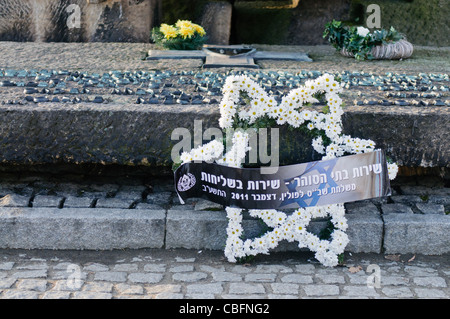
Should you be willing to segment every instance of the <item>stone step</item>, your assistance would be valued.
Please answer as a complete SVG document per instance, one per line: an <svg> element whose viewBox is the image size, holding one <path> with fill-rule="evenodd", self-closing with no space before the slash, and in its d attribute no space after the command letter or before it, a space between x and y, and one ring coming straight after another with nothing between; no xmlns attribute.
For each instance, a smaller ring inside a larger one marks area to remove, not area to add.
<svg viewBox="0 0 450 319"><path fill-rule="evenodd" d="M3 164L22 165L55 164L59 163L78 164L92 164L153 167L158 170L172 167L172 148L185 137L193 138L194 134L202 134L209 128L218 128L219 110L217 106L175 105L109 104L100 106L94 103L69 104L61 103L38 103L31 108L18 105L0 105L0 132L8 132L0 135L0 142L2 149L0 160ZM384 149L387 155L401 166L416 167L439 167L450 168L450 149L447 144L450 139L450 109L439 107L416 108L396 106L392 107L377 106L367 107L354 105L345 107L343 118L344 134L373 140L378 148ZM280 162L300 163L313 160L310 139L297 131L282 131L281 147L284 140L289 145L280 149L297 149L295 154L281 153ZM172 135L175 129L180 129L178 137ZM210 141L205 137L204 143Z"/></svg>

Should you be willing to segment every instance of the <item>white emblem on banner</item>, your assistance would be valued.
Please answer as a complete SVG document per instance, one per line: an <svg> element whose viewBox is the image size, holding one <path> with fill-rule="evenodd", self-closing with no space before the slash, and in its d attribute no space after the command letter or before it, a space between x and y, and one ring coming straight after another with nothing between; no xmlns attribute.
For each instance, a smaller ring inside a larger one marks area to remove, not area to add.
<svg viewBox="0 0 450 319"><path fill-rule="evenodd" d="M190 189L195 185L196 181L196 179L194 175L190 173L186 173L188 174L184 174L182 178L178 181L178 183L177 187L180 192L184 192Z"/></svg>

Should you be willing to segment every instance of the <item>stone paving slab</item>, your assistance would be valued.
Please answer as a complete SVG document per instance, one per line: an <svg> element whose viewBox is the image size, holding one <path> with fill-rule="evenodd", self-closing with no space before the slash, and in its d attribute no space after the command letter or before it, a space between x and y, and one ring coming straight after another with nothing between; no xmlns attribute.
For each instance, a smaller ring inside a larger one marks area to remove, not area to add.
<svg viewBox="0 0 450 319"><path fill-rule="evenodd" d="M210 212L206 211L200 212L187 209L180 209L176 210L169 210L167 215L166 248L208 249L221 250L225 247L227 220L225 211L218 211ZM378 212L378 215L368 216L364 214L355 213L347 215L349 228L347 233L350 241L346 251L355 252L373 252L380 253L382 250L382 243L383 223ZM262 226L260 222L247 216L243 222L244 231L249 238L260 235L262 231ZM310 222L309 229L312 233L319 234L321 230L326 227L326 222L318 220ZM300 251L296 243L291 243L283 242L273 251Z"/></svg>
<svg viewBox="0 0 450 319"><path fill-rule="evenodd" d="M383 238L384 224L380 214L369 214L361 211L361 212L345 214L349 225L347 232L350 241L346 249L352 252L370 252L381 253L383 250Z"/></svg>
<svg viewBox="0 0 450 319"><path fill-rule="evenodd" d="M212 211L208 211L208 203L201 199L203 210L195 210L196 202L185 205L171 204L173 196L167 198L167 202L159 205L140 202L132 206L126 198L112 198L98 199L94 207L75 208L73 204L68 207L0 207L0 248L49 249L105 249L128 248L177 248L221 250L225 247L227 220L225 211L217 209L217 204L209 202ZM346 248L347 252L404 253L416 253L437 255L449 252L450 217L448 205L444 214L424 214L420 211L413 212L408 204L378 204L376 199L346 204L348 225L347 233L351 241ZM244 214L243 226L248 237L259 236L264 231L261 222ZM327 221L318 219L311 222L309 230L318 235L327 225ZM282 242L274 251L300 251L295 243ZM396 211L387 211L382 208L390 205L398 207ZM101 200L113 202L114 206L101 204ZM81 203L86 198L80 198ZM416 203L410 203L412 208Z"/></svg>
<svg viewBox="0 0 450 319"><path fill-rule="evenodd" d="M168 210L167 215L166 242L166 248L210 249L221 249L225 248L227 220L225 211L215 211L213 212L181 209L179 210Z"/></svg>

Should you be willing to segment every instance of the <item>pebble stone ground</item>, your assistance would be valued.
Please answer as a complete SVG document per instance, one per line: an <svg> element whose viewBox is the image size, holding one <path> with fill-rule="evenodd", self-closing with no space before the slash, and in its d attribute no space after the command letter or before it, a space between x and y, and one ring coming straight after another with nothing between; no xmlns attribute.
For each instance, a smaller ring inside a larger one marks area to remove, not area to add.
<svg viewBox="0 0 450 319"><path fill-rule="evenodd" d="M267 256L260 256L247 264L232 264L226 261L222 251L168 250L60 251L36 250L16 250L0 249L0 299L120 299L124 298L181 299L253 299L350 298L426 298L449 299L450 258L448 254L440 256L367 254L346 254L344 266L327 269L316 262L309 253L278 253ZM1 42L0 69L35 69L80 70L90 72L121 70L167 69L168 65L163 61L150 63L141 59L152 45L146 44L101 44L23 43ZM2 206L52 207L69 208L71 204L83 207L114 207L138 209L140 205L173 205L174 194L157 185L151 191L144 185L128 187L108 183L100 187L93 184L83 189L69 182L61 188L46 181L36 181L26 177L24 181L1 181ZM417 74L421 72L449 73L448 48L417 48L416 57L407 61L358 62L340 57L328 46L313 47L271 47L272 49L299 50L311 53L314 63L261 62L261 66L267 70L314 70L335 72L345 70L383 73L390 72ZM414 213L420 213L420 207L427 208L419 194L407 194L407 185L387 204L409 205ZM426 204L434 205L431 213L448 213L448 193L443 194L431 192ZM197 61L171 61L170 70L199 69L202 65Z"/></svg>
<svg viewBox="0 0 450 319"><path fill-rule="evenodd" d="M152 44L88 43L20 43L0 42L2 57L0 61L0 86L2 95L0 99L2 104L27 105L32 106L36 103L79 103L90 102L98 104L118 103L129 104L176 104L187 105L218 104L221 98L221 88L228 72L244 72L239 68L222 68L202 69L202 60L196 59L162 60L142 60L148 50L152 48ZM261 46L254 46L263 51L278 50L290 52L308 52L314 62L260 60L260 70L248 70L248 75L278 99L300 83L328 72L340 78L346 89L342 96L346 105L362 105L369 107L373 105L421 107L435 106L440 107L450 107L448 79L450 48L417 47L413 58L403 61L358 61L340 56L331 46L306 47L302 46Z"/></svg>

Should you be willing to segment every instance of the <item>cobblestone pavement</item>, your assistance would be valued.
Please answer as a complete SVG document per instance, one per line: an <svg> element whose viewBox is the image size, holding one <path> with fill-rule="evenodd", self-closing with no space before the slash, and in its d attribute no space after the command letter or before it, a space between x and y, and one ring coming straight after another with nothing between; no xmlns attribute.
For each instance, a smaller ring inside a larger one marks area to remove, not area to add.
<svg viewBox="0 0 450 319"><path fill-rule="evenodd" d="M247 264L233 264L226 261L221 251L177 250L130 250L98 251L0 250L0 299L120 299L124 298L141 299L289 299L316 298L402 298L419 298L448 299L450 295L450 261L448 255L440 256L362 254L346 254L344 265L329 269L316 262L309 253L279 253L259 257Z"/></svg>

